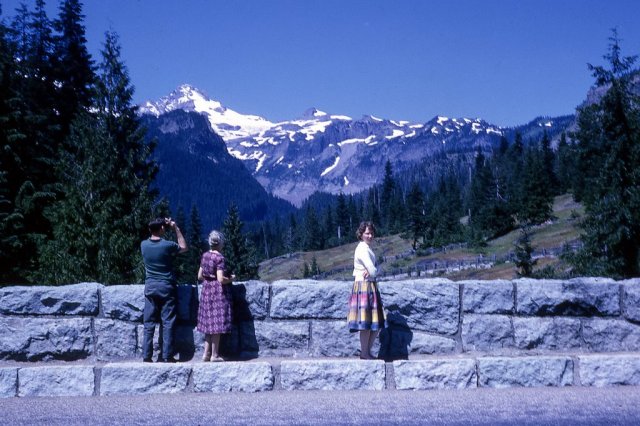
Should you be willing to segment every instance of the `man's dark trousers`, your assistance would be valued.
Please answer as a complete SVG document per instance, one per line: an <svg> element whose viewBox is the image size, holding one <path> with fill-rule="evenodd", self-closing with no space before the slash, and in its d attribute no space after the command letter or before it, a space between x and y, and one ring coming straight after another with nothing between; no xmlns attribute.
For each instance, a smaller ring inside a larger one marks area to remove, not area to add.
<svg viewBox="0 0 640 426"><path fill-rule="evenodd" d="M163 282L156 281L154 282L147 282L145 286L145 303L143 315L144 328L143 343L142 347L144 359L151 359L153 354L153 340L156 324L161 323L162 337L162 359L167 360L173 358L174 327L176 320L176 311L177 293L175 285L170 284Z"/></svg>

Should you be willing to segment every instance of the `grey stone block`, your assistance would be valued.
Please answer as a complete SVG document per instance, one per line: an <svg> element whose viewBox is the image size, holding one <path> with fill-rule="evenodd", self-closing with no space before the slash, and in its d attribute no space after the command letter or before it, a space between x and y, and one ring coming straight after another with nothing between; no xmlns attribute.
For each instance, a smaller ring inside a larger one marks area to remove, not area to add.
<svg viewBox="0 0 640 426"><path fill-rule="evenodd" d="M90 318L59 318L55 319L33 318L0 318L0 359L24 361L59 360L74 360L86 358L93 354L93 337Z"/></svg>
<svg viewBox="0 0 640 426"><path fill-rule="evenodd" d="M456 352L456 342L454 339L447 337L431 335L424 333L414 332L410 344L410 354L450 354Z"/></svg>
<svg viewBox="0 0 640 426"><path fill-rule="evenodd" d="M340 321L312 321L311 326L312 334L310 351L313 356L336 356L343 357L356 356L359 352L360 345L358 333L353 333L349 331L346 320ZM376 353L379 349L379 340L377 340L372 352Z"/></svg>
<svg viewBox="0 0 640 426"><path fill-rule="evenodd" d="M625 354L621 355L587 355L579 356L580 377L582 385L599 387L621 385L631 385L636 386L640 385L640 355L636 354Z"/></svg>
<svg viewBox="0 0 640 426"><path fill-rule="evenodd" d="M464 316L462 327L462 339L463 351L467 352L472 351L492 351L514 347L514 333L510 317L501 315L479 315L469 314Z"/></svg>
<svg viewBox="0 0 640 426"><path fill-rule="evenodd" d="M479 386L484 387L501 388L512 387L567 386L572 385L574 379L572 359L568 357L540 356L536 357L519 357L515 358L501 357L490 357L478 358L478 364Z"/></svg>
<svg viewBox="0 0 640 426"><path fill-rule="evenodd" d="M142 322L145 298L144 295L144 285L113 285L103 287L101 291L102 300L102 304L104 315L108 318L127 321Z"/></svg>
<svg viewBox="0 0 640 426"><path fill-rule="evenodd" d="M352 283L341 281L290 280L281 280L272 283L271 317L275 319L341 319L346 318L348 306L348 300L352 287Z"/></svg>
<svg viewBox="0 0 640 426"><path fill-rule="evenodd" d="M227 334L221 336L221 355L229 357L250 358L257 357L260 349L256 332L255 321L245 321L238 324L233 324L231 333ZM197 332L197 335L201 336L202 343L204 341L204 334Z"/></svg>
<svg viewBox="0 0 640 426"><path fill-rule="evenodd" d="M636 351L640 350L640 325L636 325L623 320L593 318L583 320L583 338L587 347L590 351L597 352L632 351Z"/></svg>
<svg viewBox="0 0 640 426"><path fill-rule="evenodd" d="M136 356L137 344L137 338L136 325L131 323L120 321L105 319L96 319L94 325L97 337L96 352L98 360L111 360L115 358L132 358Z"/></svg>
<svg viewBox="0 0 640 426"><path fill-rule="evenodd" d="M191 370L190 366L179 364L152 364L131 362L130 363L107 364L102 368L100 388L100 395L114 395L121 394L130 395L164 393L179 393L185 391Z"/></svg>
<svg viewBox="0 0 640 426"><path fill-rule="evenodd" d="M565 316L614 316L620 314L620 285L613 280L593 278L581 278L567 281L520 279L515 281L517 290L517 312L521 315L533 315L544 316L548 315Z"/></svg>
<svg viewBox="0 0 640 426"><path fill-rule="evenodd" d="M283 390L382 390L385 386L385 365L383 361L369 360L312 360L304 361L282 361L281 366L281 382Z"/></svg>
<svg viewBox="0 0 640 426"><path fill-rule="evenodd" d="M447 335L453 335L458 331L460 302L459 293L459 285L448 280L434 279L415 279L396 282L380 282L380 291L383 304L389 315L393 314L404 318L408 327L412 330L418 330Z"/></svg>
<svg viewBox="0 0 640 426"><path fill-rule="evenodd" d="M640 279L635 279L622 282L623 294L624 317L633 322L640 323Z"/></svg>
<svg viewBox="0 0 640 426"><path fill-rule="evenodd" d="M451 389L477 388L476 364L474 359L454 358L450 359L443 359L407 361L406 360L393 362L396 388L400 390Z"/></svg>
<svg viewBox="0 0 640 426"><path fill-rule="evenodd" d="M557 317L559 318L513 318L515 342L516 348L529 350L538 349L558 350L580 348L581 344L581 340L580 329L581 325L579 319Z"/></svg>
<svg viewBox="0 0 640 426"><path fill-rule="evenodd" d="M0 398L14 397L17 396L18 374L18 368L10 367L0 368Z"/></svg>
<svg viewBox="0 0 640 426"><path fill-rule="evenodd" d="M258 321L254 323L256 337L260 356L308 356L309 352L309 322L305 321L281 321L277 322L269 321Z"/></svg>
<svg viewBox="0 0 640 426"><path fill-rule="evenodd" d="M484 314L508 314L514 312L514 286L511 281L497 280L495 281L462 281L457 283L463 285L463 293L462 300L463 312L467 313Z"/></svg>
<svg viewBox="0 0 640 426"><path fill-rule="evenodd" d="M234 316L236 322L255 320L262 320L268 317L269 295L269 284L260 281L250 280L252 281L234 283L232 287Z"/></svg>
<svg viewBox="0 0 640 426"><path fill-rule="evenodd" d="M95 382L94 366L45 366L43 367L36 367L20 368L18 373L19 381L18 396L22 397L29 396L91 396L94 394Z"/></svg>
<svg viewBox="0 0 640 426"><path fill-rule="evenodd" d="M273 390L274 382L274 376L270 364L265 362L218 362L216 363L205 363L194 365L193 370L193 375L194 392L229 392L233 391L248 392L256 392Z"/></svg>
<svg viewBox="0 0 640 426"><path fill-rule="evenodd" d="M57 287L51 286L24 286L4 287L0 288L0 313L7 315L79 315L94 316L98 314L99 308L99 301L98 292L103 286L97 283L82 283Z"/></svg>

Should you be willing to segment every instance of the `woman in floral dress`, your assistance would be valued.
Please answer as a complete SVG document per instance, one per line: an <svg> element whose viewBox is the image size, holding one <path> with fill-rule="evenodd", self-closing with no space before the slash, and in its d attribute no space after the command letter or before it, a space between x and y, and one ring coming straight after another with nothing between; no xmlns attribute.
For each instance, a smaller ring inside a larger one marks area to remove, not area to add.
<svg viewBox="0 0 640 426"><path fill-rule="evenodd" d="M200 267L198 273L198 280L203 282L203 288L201 294L198 313L197 330L205 334L205 348L203 358L203 362L214 361L222 361L219 352L220 335L231 331L232 325L232 301L231 284L235 275L225 276L225 259L221 252L224 242L223 234L215 230L210 233L208 238L210 249L202 255Z"/></svg>

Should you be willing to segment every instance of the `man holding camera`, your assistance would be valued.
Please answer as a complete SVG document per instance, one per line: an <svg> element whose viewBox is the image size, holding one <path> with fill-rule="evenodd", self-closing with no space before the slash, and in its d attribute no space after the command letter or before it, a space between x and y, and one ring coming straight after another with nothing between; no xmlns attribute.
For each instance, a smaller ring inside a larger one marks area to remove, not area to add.
<svg viewBox="0 0 640 426"><path fill-rule="evenodd" d="M141 251L145 267L145 303L143 317L144 328L143 343L143 362L152 362L153 348L153 338L155 331L155 325L161 321L162 327L162 342L161 355L157 362L175 362L173 345L174 327L176 316L177 290L173 264L176 255L188 250L185 238L176 223L169 218L157 218L148 223L151 237L141 242ZM175 232L178 243L163 238L167 229L171 229Z"/></svg>

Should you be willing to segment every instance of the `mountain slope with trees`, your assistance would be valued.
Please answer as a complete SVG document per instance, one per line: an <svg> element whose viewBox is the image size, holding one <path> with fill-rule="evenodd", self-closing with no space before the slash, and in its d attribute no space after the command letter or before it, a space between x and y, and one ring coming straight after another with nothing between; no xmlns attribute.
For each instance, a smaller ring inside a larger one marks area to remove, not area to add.
<svg viewBox="0 0 640 426"><path fill-rule="evenodd" d="M265 191L240 161L228 154L225 143L216 133L211 130L205 117L198 113L176 110L156 117L147 114L140 117L147 131L146 135L147 141L156 143L153 157L160 167L154 185L167 199L174 210L181 209L188 212L194 207L198 209L205 231L221 227L230 204L238 205L239 215L244 221L255 222L292 212L295 208L286 201L275 198Z"/></svg>

